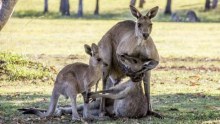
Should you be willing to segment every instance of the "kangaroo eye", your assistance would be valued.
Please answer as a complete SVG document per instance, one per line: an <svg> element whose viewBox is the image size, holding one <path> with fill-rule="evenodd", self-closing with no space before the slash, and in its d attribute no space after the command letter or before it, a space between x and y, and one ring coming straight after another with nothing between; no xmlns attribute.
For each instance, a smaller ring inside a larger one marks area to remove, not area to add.
<svg viewBox="0 0 220 124"><path fill-rule="evenodd" d="M97 58L97 61L100 62L101 60L101 58Z"/></svg>
<svg viewBox="0 0 220 124"><path fill-rule="evenodd" d="M142 25L141 23L138 23L138 24L139 29Z"/></svg>
<svg viewBox="0 0 220 124"><path fill-rule="evenodd" d="M133 63L137 64L137 60L133 59Z"/></svg>

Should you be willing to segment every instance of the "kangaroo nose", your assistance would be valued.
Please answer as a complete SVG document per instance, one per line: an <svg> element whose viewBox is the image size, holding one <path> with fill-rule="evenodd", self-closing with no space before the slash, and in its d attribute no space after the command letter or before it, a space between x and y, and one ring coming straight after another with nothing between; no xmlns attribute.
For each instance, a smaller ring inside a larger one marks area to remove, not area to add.
<svg viewBox="0 0 220 124"><path fill-rule="evenodd" d="M146 40L149 36L149 34L147 33L143 33L143 36Z"/></svg>
<svg viewBox="0 0 220 124"><path fill-rule="evenodd" d="M101 61L101 58L97 58L97 61Z"/></svg>

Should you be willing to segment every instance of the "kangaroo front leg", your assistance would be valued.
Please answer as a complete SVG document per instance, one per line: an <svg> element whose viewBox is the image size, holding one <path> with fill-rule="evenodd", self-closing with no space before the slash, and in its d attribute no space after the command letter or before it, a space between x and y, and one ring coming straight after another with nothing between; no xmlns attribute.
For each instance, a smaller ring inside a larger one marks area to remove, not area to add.
<svg viewBox="0 0 220 124"><path fill-rule="evenodd" d="M126 88L120 92L116 94L108 93L110 94L94 94L90 96L93 98L98 98L99 97L112 99L117 100L125 98L127 96L128 96L130 89L130 87L128 87Z"/></svg>
<svg viewBox="0 0 220 124"><path fill-rule="evenodd" d="M151 115L162 119L164 117L162 115L158 113L153 111L150 99L150 79L151 73L152 72L148 71L147 72L146 71L143 79L144 85L145 95L148 103L147 104L148 111L147 112L148 115Z"/></svg>
<svg viewBox="0 0 220 124"><path fill-rule="evenodd" d="M90 92L89 95L97 94L102 93L109 93L116 94L122 91L127 87L127 83L123 83L119 84L115 86L105 90L94 92Z"/></svg>

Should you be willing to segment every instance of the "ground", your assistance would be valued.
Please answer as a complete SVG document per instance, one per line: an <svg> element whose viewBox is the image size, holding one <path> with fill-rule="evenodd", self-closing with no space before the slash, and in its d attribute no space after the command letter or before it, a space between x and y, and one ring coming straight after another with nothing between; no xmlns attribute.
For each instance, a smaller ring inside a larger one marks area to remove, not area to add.
<svg viewBox="0 0 220 124"><path fill-rule="evenodd" d="M64 18L57 14L58 2L51 2L50 7L51 12L44 17L41 13L42 3L36 0L25 2L25 0L20 0L15 10L15 14L2 31L0 35L0 58L6 62L5 68L14 73L9 77L0 75L0 119L0 123L13 123L17 122L22 123L43 123L47 122L60 123L68 123L71 117L68 115L60 118L44 119L40 119L35 116L23 115L17 111L18 108L27 107L34 107L47 108L53 86L53 82L59 70L66 65L78 61L88 63L88 56L85 54L83 46L85 44L97 43L108 29L118 22L125 19L133 19L130 15L125 2L117 3L110 0L112 6L103 3L102 14L100 17L93 17L92 14L94 7L88 7L88 2L85 6L86 18L75 19L73 9L76 1L72 1L72 16ZM102 121L97 123L168 123L220 123L220 77L219 79L220 71L220 43L220 23L205 23L206 21L219 22L218 16L216 13L220 10L214 10L208 13L202 11L203 3L196 0L192 3L182 2L175 2L173 8L182 13L189 8L196 8L196 10L203 18L204 22L198 23L183 23L161 22L161 20L169 21L168 16L162 16L164 2L157 2L150 0L151 4L144 6L148 8L157 5L162 6L160 14L154 22L152 35L159 52L161 61L158 67L152 71L151 88L151 96L154 110L161 113L166 117L163 120L155 118L131 119L125 119ZM62 97L60 101L61 105L69 104L69 100L66 100ZM82 103L82 97L79 95L78 103ZM27 10L32 10L28 13L34 17L29 18ZM0 65L0 74L2 74L6 71L2 71ZM124 5L121 9L117 9L120 5ZM112 15L111 10L115 10Z"/></svg>

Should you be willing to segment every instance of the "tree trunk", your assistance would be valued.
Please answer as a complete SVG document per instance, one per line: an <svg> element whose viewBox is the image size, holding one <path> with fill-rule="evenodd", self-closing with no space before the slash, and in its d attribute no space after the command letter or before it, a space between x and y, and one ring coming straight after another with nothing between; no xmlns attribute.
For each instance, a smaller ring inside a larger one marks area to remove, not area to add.
<svg viewBox="0 0 220 124"><path fill-rule="evenodd" d="M170 15L172 14L171 7L172 0L167 0L166 9L165 7L165 12L163 13Z"/></svg>
<svg viewBox="0 0 220 124"><path fill-rule="evenodd" d="M143 8L143 6L145 2L145 0L140 0L139 4L139 8Z"/></svg>
<svg viewBox="0 0 220 124"><path fill-rule="evenodd" d="M0 11L2 7L2 0L0 0Z"/></svg>
<svg viewBox="0 0 220 124"><path fill-rule="evenodd" d="M96 7L94 13L94 15L99 15L99 0L96 0Z"/></svg>
<svg viewBox="0 0 220 124"><path fill-rule="evenodd" d="M213 0L212 3L212 7L213 9L217 8L218 2L218 0Z"/></svg>
<svg viewBox="0 0 220 124"><path fill-rule="evenodd" d="M48 0L44 0L44 13L47 13L48 11Z"/></svg>
<svg viewBox="0 0 220 124"><path fill-rule="evenodd" d="M210 10L211 6L210 8L210 0L206 0L205 5L205 11Z"/></svg>
<svg viewBox="0 0 220 124"><path fill-rule="evenodd" d="M131 0L130 3L130 5L135 6L136 2L136 0Z"/></svg>
<svg viewBox="0 0 220 124"><path fill-rule="evenodd" d="M2 4L0 8L0 32L4 26L5 25L12 14L14 9L14 7L18 0L0 0Z"/></svg>
<svg viewBox="0 0 220 124"><path fill-rule="evenodd" d="M77 16L78 14L78 17L83 17L83 0L79 0L78 12Z"/></svg>
<svg viewBox="0 0 220 124"><path fill-rule="evenodd" d="M61 0L60 5L60 11L64 17L64 14L66 16L70 16L70 14L69 7L70 9L69 4L69 0Z"/></svg>

